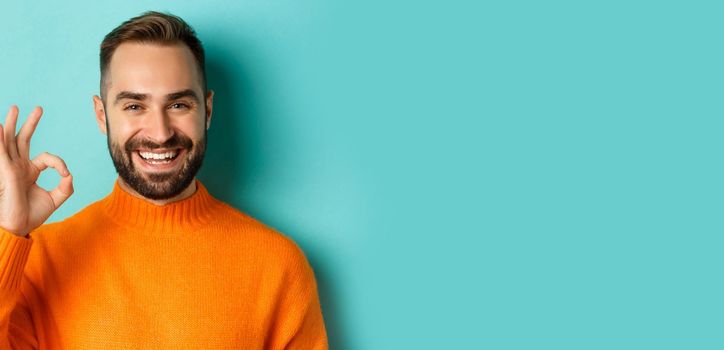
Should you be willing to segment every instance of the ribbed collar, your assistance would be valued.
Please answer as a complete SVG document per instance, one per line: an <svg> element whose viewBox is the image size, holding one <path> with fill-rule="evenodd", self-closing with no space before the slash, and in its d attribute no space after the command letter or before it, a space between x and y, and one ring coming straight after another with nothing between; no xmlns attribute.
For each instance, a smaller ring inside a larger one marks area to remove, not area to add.
<svg viewBox="0 0 724 350"><path fill-rule="evenodd" d="M196 178L196 192L185 199L160 206L134 196L121 188L117 178L111 193L101 201L101 207L110 218L122 226L127 226L148 232L165 233L173 234L209 223L221 202L212 197L200 181Z"/></svg>

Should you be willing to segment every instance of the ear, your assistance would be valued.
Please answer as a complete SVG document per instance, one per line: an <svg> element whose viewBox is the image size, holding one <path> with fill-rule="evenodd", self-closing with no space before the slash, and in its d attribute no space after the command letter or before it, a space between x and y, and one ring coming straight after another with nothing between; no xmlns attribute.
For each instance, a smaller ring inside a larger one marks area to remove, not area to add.
<svg viewBox="0 0 724 350"><path fill-rule="evenodd" d="M210 127L210 124L212 115L213 105L213 101L214 91L210 89L207 93L206 100L206 127L207 131Z"/></svg>
<svg viewBox="0 0 724 350"><path fill-rule="evenodd" d="M100 130L103 135L107 134L106 125L106 117L103 102L100 97L94 94L93 98L95 117L96 115L96 121Z"/></svg>

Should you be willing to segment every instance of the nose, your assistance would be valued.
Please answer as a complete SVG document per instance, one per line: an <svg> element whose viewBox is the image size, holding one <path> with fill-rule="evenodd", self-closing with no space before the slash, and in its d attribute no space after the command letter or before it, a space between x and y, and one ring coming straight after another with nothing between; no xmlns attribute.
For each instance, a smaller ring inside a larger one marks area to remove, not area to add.
<svg viewBox="0 0 724 350"><path fill-rule="evenodd" d="M145 127L145 133L147 138L159 144L162 144L174 135L174 131L172 127L169 115L163 110L147 114L147 121Z"/></svg>

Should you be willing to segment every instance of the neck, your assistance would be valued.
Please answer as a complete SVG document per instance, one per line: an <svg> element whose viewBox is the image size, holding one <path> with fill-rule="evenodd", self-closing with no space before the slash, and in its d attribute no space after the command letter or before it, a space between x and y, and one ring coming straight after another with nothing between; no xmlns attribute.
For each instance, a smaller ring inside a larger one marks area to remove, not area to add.
<svg viewBox="0 0 724 350"><path fill-rule="evenodd" d="M211 196L199 180L195 178L195 192L185 198L181 195L166 201L166 205L155 205L161 201L152 201L130 191L123 189L120 178L115 181L113 189L109 195L101 201L101 207L109 219L114 221L123 227L132 228L139 232L175 236L182 232L190 232L187 230L201 227L213 222L220 209L224 208L224 204Z"/></svg>
<svg viewBox="0 0 724 350"><path fill-rule="evenodd" d="M175 196L171 198L165 199L150 199L141 195L127 184L122 178L118 177L118 183L121 188L135 197L142 199L157 206L161 206L182 200L191 196L196 192L196 179L193 180L190 185L185 188L182 192Z"/></svg>

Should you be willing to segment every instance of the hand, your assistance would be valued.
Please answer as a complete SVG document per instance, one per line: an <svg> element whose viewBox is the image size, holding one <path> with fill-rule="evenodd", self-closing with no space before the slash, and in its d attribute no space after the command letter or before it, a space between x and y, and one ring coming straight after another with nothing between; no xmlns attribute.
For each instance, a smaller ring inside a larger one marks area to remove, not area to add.
<svg viewBox="0 0 724 350"><path fill-rule="evenodd" d="M17 135L15 133L18 116L18 107L13 105L7 113L4 129L0 124L0 227L19 236L26 236L33 230L43 224L52 213L73 194L72 176L63 160L59 157L46 152L39 155L33 160L29 159L30 140L42 115L42 108L36 107L30 114ZM47 191L36 184L40 173L49 167L54 168L62 177L58 186L51 191Z"/></svg>

